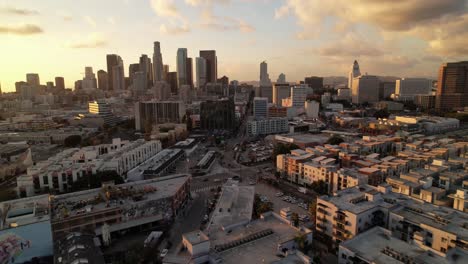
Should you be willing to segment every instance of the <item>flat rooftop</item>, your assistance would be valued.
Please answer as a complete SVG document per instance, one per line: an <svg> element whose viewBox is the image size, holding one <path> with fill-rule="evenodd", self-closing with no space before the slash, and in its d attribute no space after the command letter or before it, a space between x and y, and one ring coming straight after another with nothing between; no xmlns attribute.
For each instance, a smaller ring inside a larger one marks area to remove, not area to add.
<svg viewBox="0 0 468 264"><path fill-rule="evenodd" d="M211 247L213 248L217 245L224 244L228 242L237 240L247 236L267 229L272 229L273 233L267 236L225 251L218 253L223 260L223 263L231 264L248 263L270 263L281 260L283 259L276 256L278 247L279 244L293 239L300 231L273 216L267 216L266 218L253 221L245 227L240 227L235 229L228 235L223 232L214 233L210 236L211 242Z"/></svg>
<svg viewBox="0 0 468 264"><path fill-rule="evenodd" d="M49 220L50 219L49 210L49 196L47 193L46 195L42 195L25 198L18 199L2 202L0 204L0 211L1 215L0 224L0 230L7 229L14 225L21 226Z"/></svg>
<svg viewBox="0 0 468 264"><path fill-rule="evenodd" d="M178 174L160 178L127 183L123 184L77 192L55 196L51 201L53 220L59 220L66 217L70 217L115 208L120 208L129 209L142 203L158 200L173 196L192 176L185 174Z"/></svg>
<svg viewBox="0 0 468 264"><path fill-rule="evenodd" d="M468 254L458 249L456 258L449 257L445 258L434 253L430 253L414 244L410 244L391 236L391 231L385 229L381 227L374 227L368 231L358 235L352 239L342 242L340 247L345 248L355 253L358 258L365 259L368 263L385 264L401 264L402 262L389 255L384 253L385 248L395 254L399 254L411 258L417 263L437 264L460 263L468 263Z"/></svg>
<svg viewBox="0 0 468 264"><path fill-rule="evenodd" d="M239 186L237 182L233 181L228 181L223 187L222 192L211 219L209 228L210 236L211 238L211 231L217 232L217 230L221 230L241 223L247 223L251 220L253 209L253 205L255 193L255 187L251 186Z"/></svg>

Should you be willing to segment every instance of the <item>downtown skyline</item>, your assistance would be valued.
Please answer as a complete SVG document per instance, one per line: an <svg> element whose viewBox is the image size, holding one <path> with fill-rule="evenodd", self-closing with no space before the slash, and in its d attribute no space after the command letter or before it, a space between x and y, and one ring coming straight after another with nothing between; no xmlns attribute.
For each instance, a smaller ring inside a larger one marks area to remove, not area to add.
<svg viewBox="0 0 468 264"><path fill-rule="evenodd" d="M357 59L363 71L376 75L391 75L403 77L436 77L438 67L444 61L468 59L468 18L466 1L423 1L415 0L393 3L385 1L378 6L367 0L358 1L352 5L341 1L330 1L324 4L319 1L281 0L276 1L228 0L215 1L205 0L149 0L83 1L89 5L76 6L73 1L18 1L2 0L0 4L0 40L3 47L0 51L0 81L4 92L14 91L14 82L25 79L26 73L39 73L42 83L53 81L55 76L64 76L67 87L73 87L74 81L82 78L85 66L91 66L96 71L106 68L106 54L117 54L122 57L126 76L129 64L137 62L142 53L152 57L154 41L160 41L163 62L170 65L170 71L176 71L176 56L178 48L187 48L189 57L196 58L200 50L216 50L218 59L218 78L226 74L232 80L247 81L258 80L258 64L264 60L268 63L270 78L274 81L280 73L285 73L288 81L297 81L308 75L329 76L346 76L351 62Z"/></svg>

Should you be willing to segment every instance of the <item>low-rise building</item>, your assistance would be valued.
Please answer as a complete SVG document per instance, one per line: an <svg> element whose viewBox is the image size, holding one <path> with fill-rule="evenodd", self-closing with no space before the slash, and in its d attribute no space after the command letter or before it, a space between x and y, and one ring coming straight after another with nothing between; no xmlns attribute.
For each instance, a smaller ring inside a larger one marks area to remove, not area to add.
<svg viewBox="0 0 468 264"><path fill-rule="evenodd" d="M73 232L93 231L97 236L102 236L104 241L114 232L135 228L160 224L172 220L186 202L190 193L191 175L181 174L154 179L134 182L117 185L109 184L99 188L51 197L50 205L52 218L51 220L54 239Z"/></svg>
<svg viewBox="0 0 468 264"><path fill-rule="evenodd" d="M261 135L278 134L285 133L289 131L288 122L287 118L268 118L270 119L250 120L247 123L247 134L252 137Z"/></svg>

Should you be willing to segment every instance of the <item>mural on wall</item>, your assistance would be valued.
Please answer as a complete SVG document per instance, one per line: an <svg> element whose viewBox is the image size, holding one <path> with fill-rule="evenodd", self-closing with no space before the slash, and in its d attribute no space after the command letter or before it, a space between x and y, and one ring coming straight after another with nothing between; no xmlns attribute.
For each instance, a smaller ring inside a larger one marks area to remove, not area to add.
<svg viewBox="0 0 468 264"><path fill-rule="evenodd" d="M38 223L6 229L7 230L0 231L0 264L8 264L21 263L29 261L35 257L53 256L53 249L51 227L49 220Z"/></svg>

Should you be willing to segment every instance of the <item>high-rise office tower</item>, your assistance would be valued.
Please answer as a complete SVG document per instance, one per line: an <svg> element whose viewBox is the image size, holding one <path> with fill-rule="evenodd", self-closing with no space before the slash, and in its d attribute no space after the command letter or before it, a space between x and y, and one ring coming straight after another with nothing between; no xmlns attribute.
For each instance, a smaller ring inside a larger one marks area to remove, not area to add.
<svg viewBox="0 0 468 264"><path fill-rule="evenodd" d="M168 72L167 77L167 81L169 84L171 89L171 93L173 94L177 94L178 92L178 83L177 79L178 73L176 72Z"/></svg>
<svg viewBox="0 0 468 264"><path fill-rule="evenodd" d="M115 54L108 54L106 57L107 63L108 83L108 90L113 90L116 88L113 86L114 80L114 72L113 68L116 66L122 66L122 69L116 70L116 71L124 73L123 72L123 62L120 56ZM117 79L120 81L120 75ZM124 83L124 80L121 82Z"/></svg>
<svg viewBox="0 0 468 264"><path fill-rule="evenodd" d="M265 119L268 117L268 98L260 97L255 97L253 101L253 112L254 118L258 120Z"/></svg>
<svg viewBox="0 0 468 264"><path fill-rule="evenodd" d="M163 65L163 80L167 81L169 70L169 65Z"/></svg>
<svg viewBox="0 0 468 264"><path fill-rule="evenodd" d="M187 71L186 69L187 77L187 85L190 85L188 86L193 87L193 59L191 58L187 58L186 64L187 66Z"/></svg>
<svg viewBox="0 0 468 264"><path fill-rule="evenodd" d="M260 87L266 87L271 86L271 81L269 77L268 71L268 67L266 62L264 60L260 65Z"/></svg>
<svg viewBox="0 0 468 264"><path fill-rule="evenodd" d="M129 65L129 76L130 82L133 82L134 76L135 73L139 71L140 71L140 64L138 63L134 63Z"/></svg>
<svg viewBox="0 0 468 264"><path fill-rule="evenodd" d="M286 82L286 77L284 73L282 73L278 76L277 83L281 84L285 84Z"/></svg>
<svg viewBox="0 0 468 264"><path fill-rule="evenodd" d="M348 88L352 88L353 80L355 78L360 76L361 74L358 62L355 60L352 66L348 76Z"/></svg>
<svg viewBox="0 0 468 264"><path fill-rule="evenodd" d="M37 73L30 73L26 74L26 82L30 85L34 86L38 86L40 85L40 81L39 76Z"/></svg>
<svg viewBox="0 0 468 264"><path fill-rule="evenodd" d="M367 75L361 75L358 77L354 77L351 90L352 94L352 103L357 104L370 103L368 104L378 102L379 98L379 91L380 81L377 76Z"/></svg>
<svg viewBox="0 0 468 264"><path fill-rule="evenodd" d="M439 70L439 74L438 79L436 97L436 108L440 110L451 110L455 108L460 108L468 106L468 61L463 61L459 62L446 63L442 64Z"/></svg>
<svg viewBox="0 0 468 264"><path fill-rule="evenodd" d="M64 78L62 77L55 77L55 85L58 90L64 90L65 88Z"/></svg>
<svg viewBox="0 0 468 264"><path fill-rule="evenodd" d="M177 52L177 62L176 60L177 68L177 84L179 88L182 85L186 85L187 83L187 49L185 48L179 48Z"/></svg>
<svg viewBox="0 0 468 264"><path fill-rule="evenodd" d="M82 82L82 88L85 89L93 89L97 88L97 81L94 73L92 67L85 67L85 75Z"/></svg>
<svg viewBox="0 0 468 264"><path fill-rule="evenodd" d="M207 62L205 58L201 57L197 57L196 60L196 83L198 88L204 87L207 81Z"/></svg>
<svg viewBox="0 0 468 264"><path fill-rule="evenodd" d="M308 85L310 88L315 89L322 89L323 87L323 77L312 76L310 77L306 77L304 81L304 83Z"/></svg>
<svg viewBox="0 0 468 264"><path fill-rule="evenodd" d="M277 105L277 106L281 106L282 104L282 100L287 98L290 97L290 86L288 83L282 82L284 83L277 82L277 83L273 85L273 103Z"/></svg>
<svg viewBox="0 0 468 264"><path fill-rule="evenodd" d="M214 83L216 82L218 77L217 70L217 60L216 51L214 50L201 50L199 54L200 54L200 57L204 58L206 61L206 77L207 75L206 83Z"/></svg>
<svg viewBox="0 0 468 264"><path fill-rule="evenodd" d="M153 64L153 82L154 84L159 81L163 81L164 79L164 73L162 56L159 42L154 42Z"/></svg>
<svg viewBox="0 0 468 264"><path fill-rule="evenodd" d="M107 74L109 78L112 78L112 90L117 91L125 90L126 84L125 86L125 81L124 68L123 61L120 59L118 62L118 64L113 66L111 72L112 70L112 75Z"/></svg>
<svg viewBox="0 0 468 264"><path fill-rule="evenodd" d="M97 73L98 84L98 88L101 90L108 90L108 76L107 72L101 69Z"/></svg>
<svg viewBox="0 0 468 264"><path fill-rule="evenodd" d="M150 60L147 55L143 54L144 55L141 55L139 62L139 71L144 73L145 75L146 76L144 81L145 85L144 86L149 88L150 80L152 85L151 77L150 75L152 74L151 69L151 64Z"/></svg>

